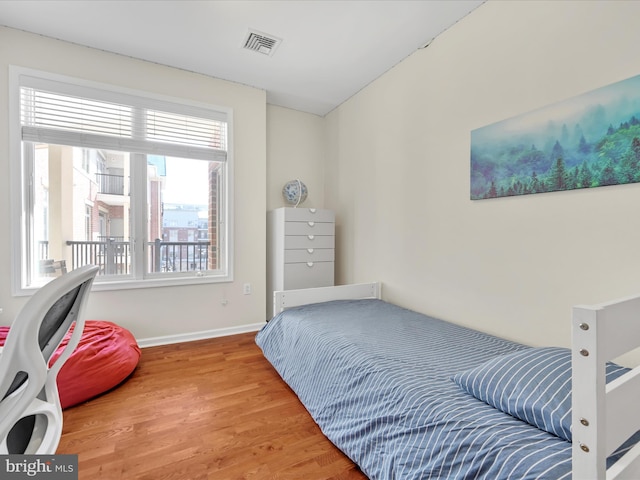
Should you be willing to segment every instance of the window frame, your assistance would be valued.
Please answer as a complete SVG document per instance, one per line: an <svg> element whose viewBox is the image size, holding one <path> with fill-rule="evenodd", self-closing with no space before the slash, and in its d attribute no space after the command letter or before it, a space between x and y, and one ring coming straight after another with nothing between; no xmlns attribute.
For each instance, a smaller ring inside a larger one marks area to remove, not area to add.
<svg viewBox="0 0 640 480"><path fill-rule="evenodd" d="M229 282L233 282L234 250L234 215L233 112L231 108L181 98L142 91L11 65L9 69L9 152L11 244L11 276L12 292L13 296L30 295L39 288L40 284L25 286L31 256L27 250L34 248L32 240L27 237L32 233L26 224L33 210L29 182L31 162L24 158L21 119L20 90L23 85L21 78L26 75L47 82L59 82L69 85L72 90L77 87L79 93L84 89L100 90L106 96L130 96L152 103L171 104L180 108L186 115L191 109L210 112L212 116L218 115L226 121L227 135L226 159L224 163L224 178L221 186L219 231L224 243L224 249L219 270L161 273L145 272L142 268L144 254L131 257L138 267L139 276L122 278L115 276L97 278L93 285L94 291L190 285ZM147 249L144 231L147 221L145 210L146 202L137 202L138 208L132 215L132 249ZM137 174L135 178L136 195L146 195L146 175ZM146 169L146 162L142 163L135 168ZM221 161L211 157L210 161ZM149 156L155 152L146 152ZM172 156L170 151L166 156Z"/></svg>

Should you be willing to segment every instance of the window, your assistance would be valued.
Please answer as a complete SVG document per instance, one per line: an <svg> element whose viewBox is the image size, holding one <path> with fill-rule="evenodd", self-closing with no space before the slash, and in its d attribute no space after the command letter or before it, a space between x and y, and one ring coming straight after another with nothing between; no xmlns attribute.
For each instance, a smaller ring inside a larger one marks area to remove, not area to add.
<svg viewBox="0 0 640 480"><path fill-rule="evenodd" d="M86 173L90 173L91 160L90 155L93 151L86 149L83 151L82 166L82 167Z"/></svg>
<svg viewBox="0 0 640 480"><path fill-rule="evenodd" d="M93 227L92 223L93 211L93 207L90 205L85 205L85 234L86 240L92 240L93 234Z"/></svg>
<svg viewBox="0 0 640 480"><path fill-rule="evenodd" d="M14 192L14 218L18 218L20 227L13 235L15 252L14 281L16 293L25 292L51 279L40 267L47 261L64 260L69 270L91 263L101 267L95 282L96 288L137 287L231 280L230 182L233 173L229 146L231 110L128 91L20 68L11 68L12 92L16 99L11 109L16 134L12 135L12 175L21 189Z"/></svg>

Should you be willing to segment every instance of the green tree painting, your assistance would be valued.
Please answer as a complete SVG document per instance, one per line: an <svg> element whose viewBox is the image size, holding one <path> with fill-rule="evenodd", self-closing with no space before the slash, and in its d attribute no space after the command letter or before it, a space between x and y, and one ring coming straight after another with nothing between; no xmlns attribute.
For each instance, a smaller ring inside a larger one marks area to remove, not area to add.
<svg viewBox="0 0 640 480"><path fill-rule="evenodd" d="M529 113L471 131L471 200L530 194L640 182L640 75Z"/></svg>

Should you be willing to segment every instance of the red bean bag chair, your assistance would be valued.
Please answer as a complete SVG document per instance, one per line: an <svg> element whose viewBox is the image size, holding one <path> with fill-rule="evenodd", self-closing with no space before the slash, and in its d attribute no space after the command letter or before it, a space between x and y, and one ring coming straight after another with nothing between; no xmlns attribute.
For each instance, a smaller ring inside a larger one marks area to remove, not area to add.
<svg viewBox="0 0 640 480"><path fill-rule="evenodd" d="M111 322L91 320L87 320L81 339L76 349L61 368L57 378L57 382L62 409L67 408L86 401L117 386L129 377L136 367L141 355L141 351L131 332ZM67 344L71 334L72 329L65 337L52 357L50 363L54 362ZM0 327L0 346L3 346L10 327Z"/></svg>

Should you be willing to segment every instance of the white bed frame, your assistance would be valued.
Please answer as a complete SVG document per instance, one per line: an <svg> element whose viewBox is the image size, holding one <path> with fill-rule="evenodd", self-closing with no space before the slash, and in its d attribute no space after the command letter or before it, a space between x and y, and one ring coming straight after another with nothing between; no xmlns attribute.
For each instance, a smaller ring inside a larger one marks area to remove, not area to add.
<svg viewBox="0 0 640 480"><path fill-rule="evenodd" d="M288 308L314 303L318 303L335 300L363 299L372 298L381 299L381 283L362 283L360 284L355 284L339 286L279 291L274 291L274 305L273 312L274 316Z"/></svg>
<svg viewBox="0 0 640 480"><path fill-rule="evenodd" d="M640 428L640 367L635 368L607 385L605 381L605 364L633 350L640 345L640 296L589 306L577 306L573 308L572 335L572 471L574 480L605 480L640 479L640 444L636 445L610 468L606 470L606 458L619 446Z"/></svg>
<svg viewBox="0 0 640 480"><path fill-rule="evenodd" d="M640 365L607 385L605 381L605 362L616 359L640 346L640 296L596 305L574 307L572 318L572 480L640 480L640 444L636 445L610 468L606 470L606 458L640 428ZM367 283L361 284L274 292L274 315L292 307L335 300L369 298L381 298L381 283Z"/></svg>

